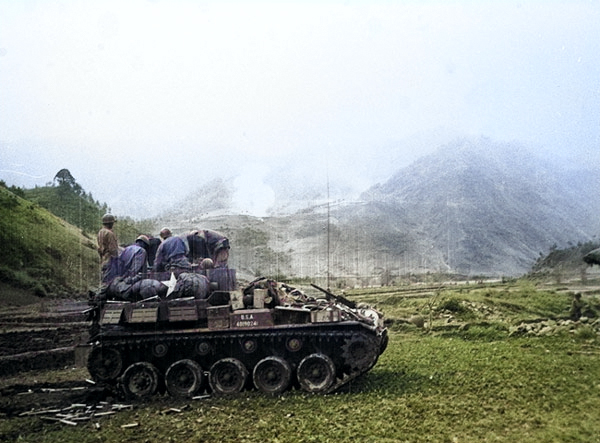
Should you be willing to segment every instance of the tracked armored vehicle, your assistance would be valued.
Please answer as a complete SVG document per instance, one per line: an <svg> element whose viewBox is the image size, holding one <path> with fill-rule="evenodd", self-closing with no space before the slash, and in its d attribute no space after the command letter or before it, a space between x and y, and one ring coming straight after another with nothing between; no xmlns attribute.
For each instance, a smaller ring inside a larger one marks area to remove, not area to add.
<svg viewBox="0 0 600 443"><path fill-rule="evenodd" d="M172 396L193 397L208 392L217 395L237 393L245 389L257 389L265 393L276 395L294 387L312 393L330 393L371 369L387 345L387 331L383 324L382 314L367 306L360 306L313 285L321 296L311 297L292 287L266 279L256 280L242 289L236 289L235 270L227 268L180 273L144 274L136 283L143 288L134 301L130 293L126 294L128 300L96 298L90 311L93 316L90 338L91 349L88 360L88 369L94 381L116 388L130 397L145 397L165 390ZM142 290L157 287L156 281L166 289L166 294Z"/></svg>

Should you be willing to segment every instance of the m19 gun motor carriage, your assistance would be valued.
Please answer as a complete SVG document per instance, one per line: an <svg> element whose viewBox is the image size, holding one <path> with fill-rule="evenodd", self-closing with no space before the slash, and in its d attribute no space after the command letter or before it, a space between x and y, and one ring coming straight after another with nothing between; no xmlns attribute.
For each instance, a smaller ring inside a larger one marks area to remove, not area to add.
<svg viewBox="0 0 600 443"><path fill-rule="evenodd" d="M310 393L331 393L371 369L387 346L388 338L382 314L366 305L359 305L314 285L324 297L311 297L296 288L265 278L255 280L241 290L236 288L235 270L226 267L206 270L141 274L127 281L113 282L109 290L91 301L90 353L88 359L88 370L94 381L123 393L130 398L143 398L165 390L172 396L193 397L209 391L216 395L233 394L253 387L265 393L277 395L294 386Z"/></svg>

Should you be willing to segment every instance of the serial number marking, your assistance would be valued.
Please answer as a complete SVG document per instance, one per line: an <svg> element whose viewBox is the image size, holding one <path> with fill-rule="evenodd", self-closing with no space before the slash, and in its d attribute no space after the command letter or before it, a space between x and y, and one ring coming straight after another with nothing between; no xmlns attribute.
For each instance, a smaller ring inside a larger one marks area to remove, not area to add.
<svg viewBox="0 0 600 443"><path fill-rule="evenodd" d="M236 327L253 327L258 326L258 321L248 320L241 320L236 323Z"/></svg>

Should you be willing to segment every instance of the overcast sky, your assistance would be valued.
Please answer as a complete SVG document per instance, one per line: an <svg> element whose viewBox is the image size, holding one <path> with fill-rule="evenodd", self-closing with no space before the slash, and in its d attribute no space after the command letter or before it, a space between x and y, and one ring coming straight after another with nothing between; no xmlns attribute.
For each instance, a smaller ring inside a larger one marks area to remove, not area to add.
<svg viewBox="0 0 600 443"><path fill-rule="evenodd" d="M157 202L173 202L215 177L223 177L240 185L240 209L259 215L272 203L275 190L263 181L286 170L295 181L317 184L328 176L332 182L359 190L389 177L393 172L458 135L485 136L498 141L518 141L549 157L600 168L600 1L334 1L103 1L0 1L0 178L9 184L28 187L47 184L61 168L68 168L79 184L118 214L142 217L156 213Z"/></svg>

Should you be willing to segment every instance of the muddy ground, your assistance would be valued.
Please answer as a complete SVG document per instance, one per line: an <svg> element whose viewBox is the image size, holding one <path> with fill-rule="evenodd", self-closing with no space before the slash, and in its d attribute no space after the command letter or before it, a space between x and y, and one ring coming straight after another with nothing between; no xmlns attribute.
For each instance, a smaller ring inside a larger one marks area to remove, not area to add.
<svg viewBox="0 0 600 443"><path fill-rule="evenodd" d="M89 324L84 313L88 306L86 301L68 300L52 300L22 297L20 303L14 303L0 307L0 417L9 417L32 411L52 407L66 407L70 405L100 400L108 394L85 380L89 377L85 366L85 355ZM61 376L53 377L51 371L58 370Z"/></svg>

